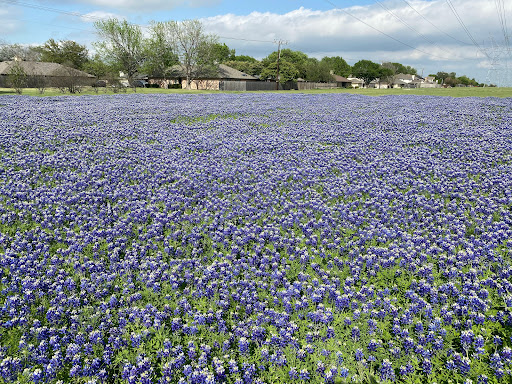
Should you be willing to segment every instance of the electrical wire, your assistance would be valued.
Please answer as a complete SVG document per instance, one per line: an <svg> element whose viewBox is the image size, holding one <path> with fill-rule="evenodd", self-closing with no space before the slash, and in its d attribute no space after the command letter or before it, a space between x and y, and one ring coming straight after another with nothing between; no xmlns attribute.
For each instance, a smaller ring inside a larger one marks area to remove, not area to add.
<svg viewBox="0 0 512 384"><path fill-rule="evenodd" d="M2 2L14 5L35 9L62 14L75 17L86 18L97 20L104 20L107 18L91 15L83 14L76 12L65 11L63 10L45 6L34 4L22 2L14 0L0 0ZM232 37L223 36L219 36L219 38L233 40L253 42L270 43L274 43L274 41L268 40L249 39ZM135 25L141 27L143 27L139 24L129 23L131 25Z"/></svg>
<svg viewBox="0 0 512 384"><path fill-rule="evenodd" d="M85 14L81 14L77 12L64 11L64 10L53 8L41 5L34 4L22 2L15 0L0 0L2 2L17 6L20 6L35 9L47 11L72 16L92 19L99 20L103 20L104 18L97 16L89 15Z"/></svg>
<svg viewBox="0 0 512 384"><path fill-rule="evenodd" d="M410 25L398 15L396 14L384 5L384 4L377 0L374 1L379 5L386 11L393 16L404 25L412 31L421 36L424 40L440 49L442 51L446 53L450 54L452 53L445 50L445 49L439 46L433 41L426 36Z"/></svg>
<svg viewBox="0 0 512 384"><path fill-rule="evenodd" d="M505 45L509 54L511 49L507 26L506 17L505 6L503 0L495 0L495 3L502 31L503 32Z"/></svg>
<svg viewBox="0 0 512 384"><path fill-rule="evenodd" d="M468 43L461 40L447 33L439 28L423 15L406 0L401 0L407 5L422 18L437 30L447 36L456 41L465 45L473 45L470 43Z"/></svg>
<svg viewBox="0 0 512 384"><path fill-rule="evenodd" d="M452 12L455 16L466 33L477 49L481 52L489 59L491 59L489 55L482 49L478 43L473 37L459 15L454 6L451 0L446 0L446 1L450 8Z"/></svg>
<svg viewBox="0 0 512 384"><path fill-rule="evenodd" d="M415 47L396 38L382 31L366 22L360 18L347 11L344 9L340 8L330 0L323 0L328 3L337 9L348 15L367 26L372 29L385 36L400 44L410 48L415 51L420 52L428 56L444 60L454 60L453 56L450 58L434 55L428 52ZM462 59L457 59L460 60Z"/></svg>

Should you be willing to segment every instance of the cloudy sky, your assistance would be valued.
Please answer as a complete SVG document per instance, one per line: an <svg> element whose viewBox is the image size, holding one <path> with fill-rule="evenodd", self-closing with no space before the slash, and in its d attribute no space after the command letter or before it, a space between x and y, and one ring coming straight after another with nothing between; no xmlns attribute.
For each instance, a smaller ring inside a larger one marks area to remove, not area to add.
<svg viewBox="0 0 512 384"><path fill-rule="evenodd" d="M162 21L169 20L200 19L208 32L213 33L237 53L262 58L277 49L274 41L281 39L287 42L286 48L302 51L313 57L342 56L350 65L363 58L378 62L391 61L413 66L423 75L443 71L466 75L480 82L487 82L489 74L491 82L501 85L511 85L512 51L508 38L512 25L512 3L508 0L273 0L244 1L236 0L54 0L0 0L0 39L10 43L41 44L50 38L58 40L74 40L91 48L96 38L93 22L99 18L108 17L124 18L145 27L152 20Z"/></svg>

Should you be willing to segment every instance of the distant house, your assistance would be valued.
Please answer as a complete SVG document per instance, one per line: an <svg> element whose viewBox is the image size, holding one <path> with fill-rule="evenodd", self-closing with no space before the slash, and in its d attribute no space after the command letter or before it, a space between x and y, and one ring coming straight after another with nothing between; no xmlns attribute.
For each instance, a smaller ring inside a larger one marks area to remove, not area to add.
<svg viewBox="0 0 512 384"><path fill-rule="evenodd" d="M331 74L334 80L337 84L337 87L342 88L349 88L352 86L352 82L348 79L342 76L338 75L335 74L331 72Z"/></svg>
<svg viewBox="0 0 512 384"><path fill-rule="evenodd" d="M425 78L420 77L422 76L407 74L398 74L394 76L392 86L394 88L438 88L442 86L438 83L433 76L428 76Z"/></svg>
<svg viewBox="0 0 512 384"><path fill-rule="evenodd" d="M372 80L369 85L369 88L381 89L385 89L389 88L389 86L388 82L383 80L377 79L373 80Z"/></svg>
<svg viewBox="0 0 512 384"><path fill-rule="evenodd" d="M352 88L364 88L365 86L365 84L363 80L355 77L349 76L347 79L352 83L350 84Z"/></svg>
<svg viewBox="0 0 512 384"><path fill-rule="evenodd" d="M260 80L256 77L252 76L223 64L218 64L215 69L208 74L192 79L190 86L191 89L200 90L217 90L224 89L225 82L251 82ZM158 84L163 88L168 88L176 84L180 84L182 88L187 88L187 82L185 70L183 66L176 65L171 68L171 75L167 78L148 77L148 82L151 84Z"/></svg>
<svg viewBox="0 0 512 384"><path fill-rule="evenodd" d="M96 81L94 76L82 71L56 63L14 60L8 61L0 62L0 87L8 87L8 78L13 68L16 64L20 65L27 76L27 87L35 87L42 82L48 87L67 87L70 82L76 85L92 85Z"/></svg>

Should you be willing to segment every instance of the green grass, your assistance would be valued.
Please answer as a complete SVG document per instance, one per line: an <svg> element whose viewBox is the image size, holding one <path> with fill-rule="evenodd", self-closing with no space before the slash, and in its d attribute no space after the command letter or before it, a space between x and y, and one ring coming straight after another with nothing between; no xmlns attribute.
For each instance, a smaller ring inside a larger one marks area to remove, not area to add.
<svg viewBox="0 0 512 384"><path fill-rule="evenodd" d="M314 94L325 93L346 93L373 96L400 95L426 95L437 96L460 97L512 97L512 88L484 87L474 87L468 88L459 87L455 88L434 88L412 89L339 89L288 91L256 91L256 93L267 92L273 92L289 94L300 93ZM216 90L203 91L180 89L142 88L137 88L137 93L142 94L198 94L219 93L224 91L214 91ZM48 88L42 95L36 88L27 88L23 90L23 95L38 96L50 96L71 95L67 92L62 92L58 89L54 88ZM80 93L73 94L76 95L95 95L114 94L111 89L100 88L97 94L92 87L87 87ZM0 88L0 95L16 95L14 89L6 88ZM125 92L119 92L116 94L129 94L134 93L133 88L127 88ZM241 93L239 92L228 92L231 93Z"/></svg>
<svg viewBox="0 0 512 384"><path fill-rule="evenodd" d="M121 95L134 93L133 88L126 88L124 92L120 92L114 93L111 89L99 88L97 94L93 87L86 87L79 93L72 94L68 92L63 92L56 88L47 88L42 95L37 88L27 88L23 89L22 95L37 96L62 96L77 95L75 96L84 95L113 95L117 94ZM211 91L177 89L149 88L137 88L135 93L146 94L194 94L217 93L220 91L209 90ZM16 95L15 89L7 88L0 88L0 95Z"/></svg>

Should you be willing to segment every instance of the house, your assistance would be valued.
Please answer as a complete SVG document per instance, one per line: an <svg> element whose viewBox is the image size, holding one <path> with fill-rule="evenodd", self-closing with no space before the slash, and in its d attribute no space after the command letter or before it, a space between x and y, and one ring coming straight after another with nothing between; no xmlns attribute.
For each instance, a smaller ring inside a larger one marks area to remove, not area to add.
<svg viewBox="0 0 512 384"><path fill-rule="evenodd" d="M77 86L92 85L96 80L94 76L82 71L56 63L45 62L25 61L14 59L16 60L0 62L0 87L4 87L8 86L8 78L12 71L15 65L19 65L23 70L26 75L26 87L37 87L43 84L47 87L67 87L71 84Z"/></svg>
<svg viewBox="0 0 512 384"><path fill-rule="evenodd" d="M350 76L347 79L351 82L350 86L353 88L364 88L365 86L364 80Z"/></svg>
<svg viewBox="0 0 512 384"><path fill-rule="evenodd" d="M239 85L245 85L240 83L258 81L260 80L258 78L237 70L224 64L219 64L209 73L191 80L190 89L201 90L218 90L222 89L226 90L227 83L235 82ZM182 88L187 88L187 81L185 71L183 66L175 65L171 69L169 78L162 78L148 77L148 82L151 84L158 84L164 88L168 88L180 83Z"/></svg>
<svg viewBox="0 0 512 384"><path fill-rule="evenodd" d="M441 85L437 82L433 76L427 76L426 78L422 78L421 76L409 74L398 74L393 77L393 82L392 87L395 88L439 88Z"/></svg>
<svg viewBox="0 0 512 384"><path fill-rule="evenodd" d="M352 86L352 82L348 79L342 76L334 74L331 70L331 74L334 80L337 84L337 87L342 88L349 88Z"/></svg>
<svg viewBox="0 0 512 384"><path fill-rule="evenodd" d="M372 80L369 85L369 88L381 89L385 89L389 88L389 85L387 81L378 79L374 79L376 80Z"/></svg>

